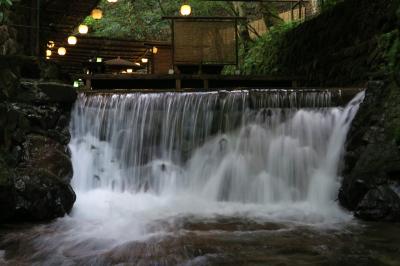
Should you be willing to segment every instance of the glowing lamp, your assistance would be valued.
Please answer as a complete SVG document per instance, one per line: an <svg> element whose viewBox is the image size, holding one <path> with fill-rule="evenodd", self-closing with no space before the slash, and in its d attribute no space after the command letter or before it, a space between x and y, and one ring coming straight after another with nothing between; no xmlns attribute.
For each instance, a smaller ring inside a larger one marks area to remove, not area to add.
<svg viewBox="0 0 400 266"><path fill-rule="evenodd" d="M55 45L54 41L48 41L47 46L47 47L51 49L52 47L53 49Z"/></svg>
<svg viewBox="0 0 400 266"><path fill-rule="evenodd" d="M97 8L95 8L94 10L93 8L91 15L93 19L98 20L102 19L103 15L103 13L101 9Z"/></svg>
<svg viewBox="0 0 400 266"><path fill-rule="evenodd" d="M183 4L180 9L180 14L183 16L189 16L191 14L192 10L191 11L191 6L187 4Z"/></svg>
<svg viewBox="0 0 400 266"><path fill-rule="evenodd" d="M107 0L107 2L111 3L115 3L119 0Z"/></svg>
<svg viewBox="0 0 400 266"><path fill-rule="evenodd" d="M46 51L46 57L50 57L52 55L52 51L48 49Z"/></svg>
<svg viewBox="0 0 400 266"><path fill-rule="evenodd" d="M82 34L87 34L89 30L88 26L83 24L81 24L78 28L79 33Z"/></svg>
<svg viewBox="0 0 400 266"><path fill-rule="evenodd" d="M133 73L133 69L127 69L126 72L129 73Z"/></svg>
<svg viewBox="0 0 400 266"><path fill-rule="evenodd" d="M143 58L141 59L142 63L148 63L148 58Z"/></svg>
<svg viewBox="0 0 400 266"><path fill-rule="evenodd" d="M62 56L66 55L66 51L67 53L66 48L62 47L61 47L59 48L58 49L58 53L61 57Z"/></svg>
<svg viewBox="0 0 400 266"><path fill-rule="evenodd" d="M158 52L158 48L157 47L153 47L152 52L154 53L152 54L157 54Z"/></svg>
<svg viewBox="0 0 400 266"><path fill-rule="evenodd" d="M71 45L76 45L77 43L77 38L74 36L69 36L68 39L68 44Z"/></svg>
<svg viewBox="0 0 400 266"><path fill-rule="evenodd" d="M97 63L100 63L104 60L100 57L97 57L96 60Z"/></svg>

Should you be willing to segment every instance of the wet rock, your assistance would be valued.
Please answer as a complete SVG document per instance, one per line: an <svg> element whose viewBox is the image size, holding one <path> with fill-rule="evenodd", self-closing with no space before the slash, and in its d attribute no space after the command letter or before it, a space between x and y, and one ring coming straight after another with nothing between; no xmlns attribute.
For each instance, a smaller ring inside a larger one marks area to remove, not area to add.
<svg viewBox="0 0 400 266"><path fill-rule="evenodd" d="M400 200L395 188L400 184L400 144L396 141L400 126L400 109L397 105L400 101L400 90L394 83L376 82L369 82L365 100L360 107L349 132L346 145L345 162L342 185L339 194L339 202L347 208L354 211L356 216L362 219L371 220L400 221Z"/></svg>
<svg viewBox="0 0 400 266"><path fill-rule="evenodd" d="M15 221L19 222L28 221L41 221L48 220L65 215L70 211L75 200L75 195L69 183L72 176L72 165L65 147L61 144L50 138L40 135L32 134L27 136L25 141L22 146L23 154L21 162L15 168L11 168L3 161L2 167L4 168L0 173L0 209L5 210L0 213L0 222L9 221ZM0 154L0 159L5 156Z"/></svg>
<svg viewBox="0 0 400 266"><path fill-rule="evenodd" d="M368 191L358 205L355 214L358 217L367 220L371 220L375 221L382 220L396 221L400 221L400 197L388 186L379 186L379 187Z"/></svg>
<svg viewBox="0 0 400 266"><path fill-rule="evenodd" d="M35 169L40 169L44 170L50 174L55 176L61 180L69 182L72 177L73 170L72 169L72 164L66 151L64 146L58 143L54 140L50 138L39 135L28 135L26 141L23 145L25 151L24 160L20 165L31 167Z"/></svg>
<svg viewBox="0 0 400 266"><path fill-rule="evenodd" d="M75 194L70 185L70 181L72 177L72 166L69 151L67 146L70 136L68 128L70 111L74 98L74 93L69 86L56 83L44 83L37 80L26 80L19 81L17 76L10 75L11 80L2 78L9 74L0 65L0 106L0 223L9 222L45 221L62 216L70 211L75 200Z"/></svg>
<svg viewBox="0 0 400 266"><path fill-rule="evenodd" d="M39 89L45 93L50 100L50 102L67 103L71 103L75 102L77 95L76 90L72 87L74 86L59 83L55 82L42 82L37 85Z"/></svg>
<svg viewBox="0 0 400 266"><path fill-rule="evenodd" d="M15 94L16 86L17 88L18 77L12 70L8 69L0 69L0 101L11 97Z"/></svg>
<svg viewBox="0 0 400 266"><path fill-rule="evenodd" d="M19 102L34 103L65 103L72 104L76 100L77 94L75 90L72 86L66 84L55 82L42 82L35 80L23 80L19 89L17 99Z"/></svg>

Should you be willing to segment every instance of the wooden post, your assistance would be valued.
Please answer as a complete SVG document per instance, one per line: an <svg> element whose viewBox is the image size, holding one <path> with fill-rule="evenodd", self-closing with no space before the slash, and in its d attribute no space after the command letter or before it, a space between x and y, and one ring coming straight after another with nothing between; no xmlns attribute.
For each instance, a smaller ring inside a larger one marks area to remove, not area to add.
<svg viewBox="0 0 400 266"><path fill-rule="evenodd" d="M203 82L203 86L205 90L208 90L209 88L209 80L208 79L204 79Z"/></svg>
<svg viewBox="0 0 400 266"><path fill-rule="evenodd" d="M175 82L176 86L175 84L175 89L178 90L182 89L181 88L181 79L177 78Z"/></svg>
<svg viewBox="0 0 400 266"><path fill-rule="evenodd" d="M86 79L85 86L87 90L91 90L92 89L91 86L91 77L87 77Z"/></svg>
<svg viewBox="0 0 400 266"><path fill-rule="evenodd" d="M299 20L303 19L302 18L302 0L300 0L299 3Z"/></svg>
<svg viewBox="0 0 400 266"><path fill-rule="evenodd" d="M291 3L291 21L295 20L294 19L294 7L292 1Z"/></svg>
<svg viewBox="0 0 400 266"><path fill-rule="evenodd" d="M172 37L171 35L172 41L171 39L172 43L172 54L171 52L172 60L172 67L174 72L176 71L175 62L175 32L174 28L175 26L175 22L173 18L172 20L171 27L172 33Z"/></svg>
<svg viewBox="0 0 400 266"><path fill-rule="evenodd" d="M35 48L36 56L39 56L40 54L40 8L41 8L40 4L40 0L37 0L36 3L36 46Z"/></svg>

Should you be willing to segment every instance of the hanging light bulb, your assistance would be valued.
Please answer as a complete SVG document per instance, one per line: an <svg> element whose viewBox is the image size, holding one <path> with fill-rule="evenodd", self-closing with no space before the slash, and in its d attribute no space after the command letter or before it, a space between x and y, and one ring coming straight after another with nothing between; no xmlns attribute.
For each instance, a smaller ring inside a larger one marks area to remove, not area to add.
<svg viewBox="0 0 400 266"><path fill-rule="evenodd" d="M55 45L54 41L48 41L47 46L47 47L51 49L52 47L53 49Z"/></svg>
<svg viewBox="0 0 400 266"><path fill-rule="evenodd" d="M154 46L152 49L153 54L157 54L158 52L158 48Z"/></svg>
<svg viewBox="0 0 400 266"><path fill-rule="evenodd" d="M142 63L148 63L148 58L143 58L141 59Z"/></svg>
<svg viewBox="0 0 400 266"><path fill-rule="evenodd" d="M62 47L58 48L58 53L61 57L62 56L66 55L66 48Z"/></svg>
<svg viewBox="0 0 400 266"><path fill-rule="evenodd" d="M110 3L115 3L119 0L106 0Z"/></svg>
<svg viewBox="0 0 400 266"><path fill-rule="evenodd" d="M68 44L74 46L72 45L76 45L78 40L77 39L75 36L69 36L68 39Z"/></svg>
<svg viewBox="0 0 400 266"><path fill-rule="evenodd" d="M129 73L133 73L133 69L127 69L126 72Z"/></svg>
<svg viewBox="0 0 400 266"><path fill-rule="evenodd" d="M50 57L52 55L52 51L48 49L46 51L46 57Z"/></svg>
<svg viewBox="0 0 400 266"><path fill-rule="evenodd" d="M101 9L99 8L95 8L94 10L93 8L91 15L93 19L98 20L102 19L103 15L103 13Z"/></svg>
<svg viewBox="0 0 400 266"><path fill-rule="evenodd" d="M87 34L89 30L88 26L83 24L81 24L80 26L79 24L78 30L80 34Z"/></svg>
<svg viewBox="0 0 400 266"><path fill-rule="evenodd" d="M192 11L191 6L187 4L183 4L180 9L180 14L183 16L188 16L190 15Z"/></svg>

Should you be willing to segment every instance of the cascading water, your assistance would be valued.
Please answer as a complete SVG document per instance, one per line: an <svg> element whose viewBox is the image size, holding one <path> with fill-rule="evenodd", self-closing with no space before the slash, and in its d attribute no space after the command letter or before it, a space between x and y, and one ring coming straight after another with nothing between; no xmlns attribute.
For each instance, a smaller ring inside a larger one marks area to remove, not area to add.
<svg viewBox="0 0 400 266"><path fill-rule="evenodd" d="M274 91L251 91L170 93L80 94L72 114L70 146L74 170L73 186L77 194L77 201L70 216L61 219L47 227L35 229L33 238L34 255L26 261L50 264L114 265L120 263L131 265L206 265L229 261L229 255L235 263L239 258L235 248L231 249L228 243L236 243L246 250L246 243L259 249L257 240L262 236L262 245L275 238L270 232L289 234L282 239L294 239L306 229L298 226L342 224L352 218L340 209L335 201L339 185L338 169L347 131L365 93L360 93L345 107L332 107L332 96L330 92ZM330 239L325 235L317 239ZM210 245L217 249L210 252Z"/></svg>
<svg viewBox="0 0 400 266"><path fill-rule="evenodd" d="M261 208L277 210L277 214L285 213L288 208L301 207L302 211L312 211L317 214L338 216L339 210L334 202L338 187L337 169L342 148L348 128L364 95L359 95L345 108L330 108L331 96L329 92L262 92L234 91L230 92L184 93L137 93L129 94L80 96L74 110L71 126L72 140L70 145L75 173L73 181L74 187L80 196L98 192L117 195L130 195L147 194L162 201L178 200L176 212L188 210L192 213L198 207L189 203L205 203L211 209L221 207L221 203L247 204L259 204ZM80 210L79 200L75 211Z"/></svg>

